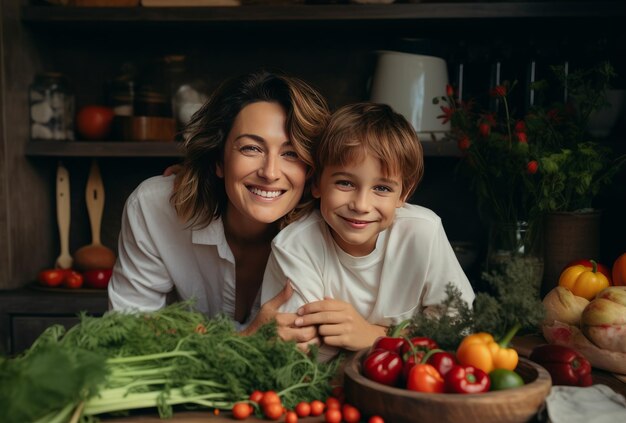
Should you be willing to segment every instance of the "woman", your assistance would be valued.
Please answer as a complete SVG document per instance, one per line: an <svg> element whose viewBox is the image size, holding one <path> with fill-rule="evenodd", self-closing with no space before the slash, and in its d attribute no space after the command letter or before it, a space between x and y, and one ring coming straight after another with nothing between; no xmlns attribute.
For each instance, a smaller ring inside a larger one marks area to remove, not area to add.
<svg viewBox="0 0 626 423"><path fill-rule="evenodd" d="M319 93L299 79L265 72L258 72L233 79L220 86L208 102L193 117L184 134L185 159L182 168L176 176L149 178L130 195L125 205L119 242L119 254L109 286L110 307L119 310L155 310L163 307L172 296L179 300L195 299L195 309L210 316L222 313L232 317L242 330L251 331L274 316L276 308L290 296L289 286L263 309L251 325L259 305L258 295L272 240L283 224L298 217L299 210L311 200L308 185L312 162L312 148L329 117L328 105ZM292 325L296 315L277 315L280 337L306 342L315 338L315 327L296 329Z"/></svg>

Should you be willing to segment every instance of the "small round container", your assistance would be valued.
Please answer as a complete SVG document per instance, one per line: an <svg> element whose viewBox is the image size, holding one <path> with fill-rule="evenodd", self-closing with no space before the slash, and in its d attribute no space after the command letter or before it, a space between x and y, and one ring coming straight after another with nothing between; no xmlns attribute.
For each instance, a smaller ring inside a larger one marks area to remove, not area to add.
<svg viewBox="0 0 626 423"><path fill-rule="evenodd" d="M30 135L32 140L74 140L74 96L67 77L60 73L47 72L36 75L29 89L30 123Z"/></svg>

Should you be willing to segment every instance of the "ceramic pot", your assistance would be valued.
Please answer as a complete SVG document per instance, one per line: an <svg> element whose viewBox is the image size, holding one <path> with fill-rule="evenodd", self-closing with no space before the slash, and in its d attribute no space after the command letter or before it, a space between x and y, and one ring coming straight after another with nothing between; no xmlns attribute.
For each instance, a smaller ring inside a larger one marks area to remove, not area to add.
<svg viewBox="0 0 626 423"><path fill-rule="evenodd" d="M542 288L542 296L558 285L559 276L567 263L579 259L598 259L600 251L600 241L599 236L600 230L601 212L597 210L586 212L552 212L545 215L544 228L544 259L545 267Z"/></svg>
<svg viewBox="0 0 626 423"><path fill-rule="evenodd" d="M446 86L448 82L447 66L444 59L432 56L394 51L379 51L374 76L372 82L370 99L374 102L388 104L397 112L401 114L411 123L418 134L420 141L425 142L443 139L450 129L450 123L443 124L441 119L436 117L442 114L439 105L433 104L433 98L445 95Z"/></svg>

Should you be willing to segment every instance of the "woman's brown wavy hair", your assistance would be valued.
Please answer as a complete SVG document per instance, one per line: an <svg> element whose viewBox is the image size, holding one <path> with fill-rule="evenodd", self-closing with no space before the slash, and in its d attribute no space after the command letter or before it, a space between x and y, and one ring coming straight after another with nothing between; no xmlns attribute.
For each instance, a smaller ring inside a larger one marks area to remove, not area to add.
<svg viewBox="0 0 626 423"><path fill-rule="evenodd" d="M296 208L286 215L281 223L285 225L300 217L310 206L313 201L310 192L313 161L313 150L321 133L328 121L330 114L326 100L319 92L300 79L266 71L260 71L230 79L220 85L207 102L193 116L183 132L184 161L182 170L178 173L171 201L181 219L194 228L201 228L206 226L214 219L224 215L228 202L223 180L216 175L217 165L223 163L225 143L237 115L247 105L258 102L273 102L282 105L286 112L286 131L293 146L300 158L307 166L308 172L303 197Z"/></svg>

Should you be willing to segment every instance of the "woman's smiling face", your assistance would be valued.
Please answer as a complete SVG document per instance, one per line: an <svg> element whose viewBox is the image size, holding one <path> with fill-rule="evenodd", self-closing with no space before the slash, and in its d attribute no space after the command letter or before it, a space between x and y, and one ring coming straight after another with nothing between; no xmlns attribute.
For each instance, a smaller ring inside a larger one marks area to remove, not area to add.
<svg viewBox="0 0 626 423"><path fill-rule="evenodd" d="M238 222L262 223L267 224L276 222L296 207L302 196L306 179L307 167L298 157L286 131L286 113L283 107L277 103L257 102L248 105L239 112L228 135L225 147L223 164L218 166L217 175L224 179L226 193L229 201L227 211L229 220L233 223Z"/></svg>

